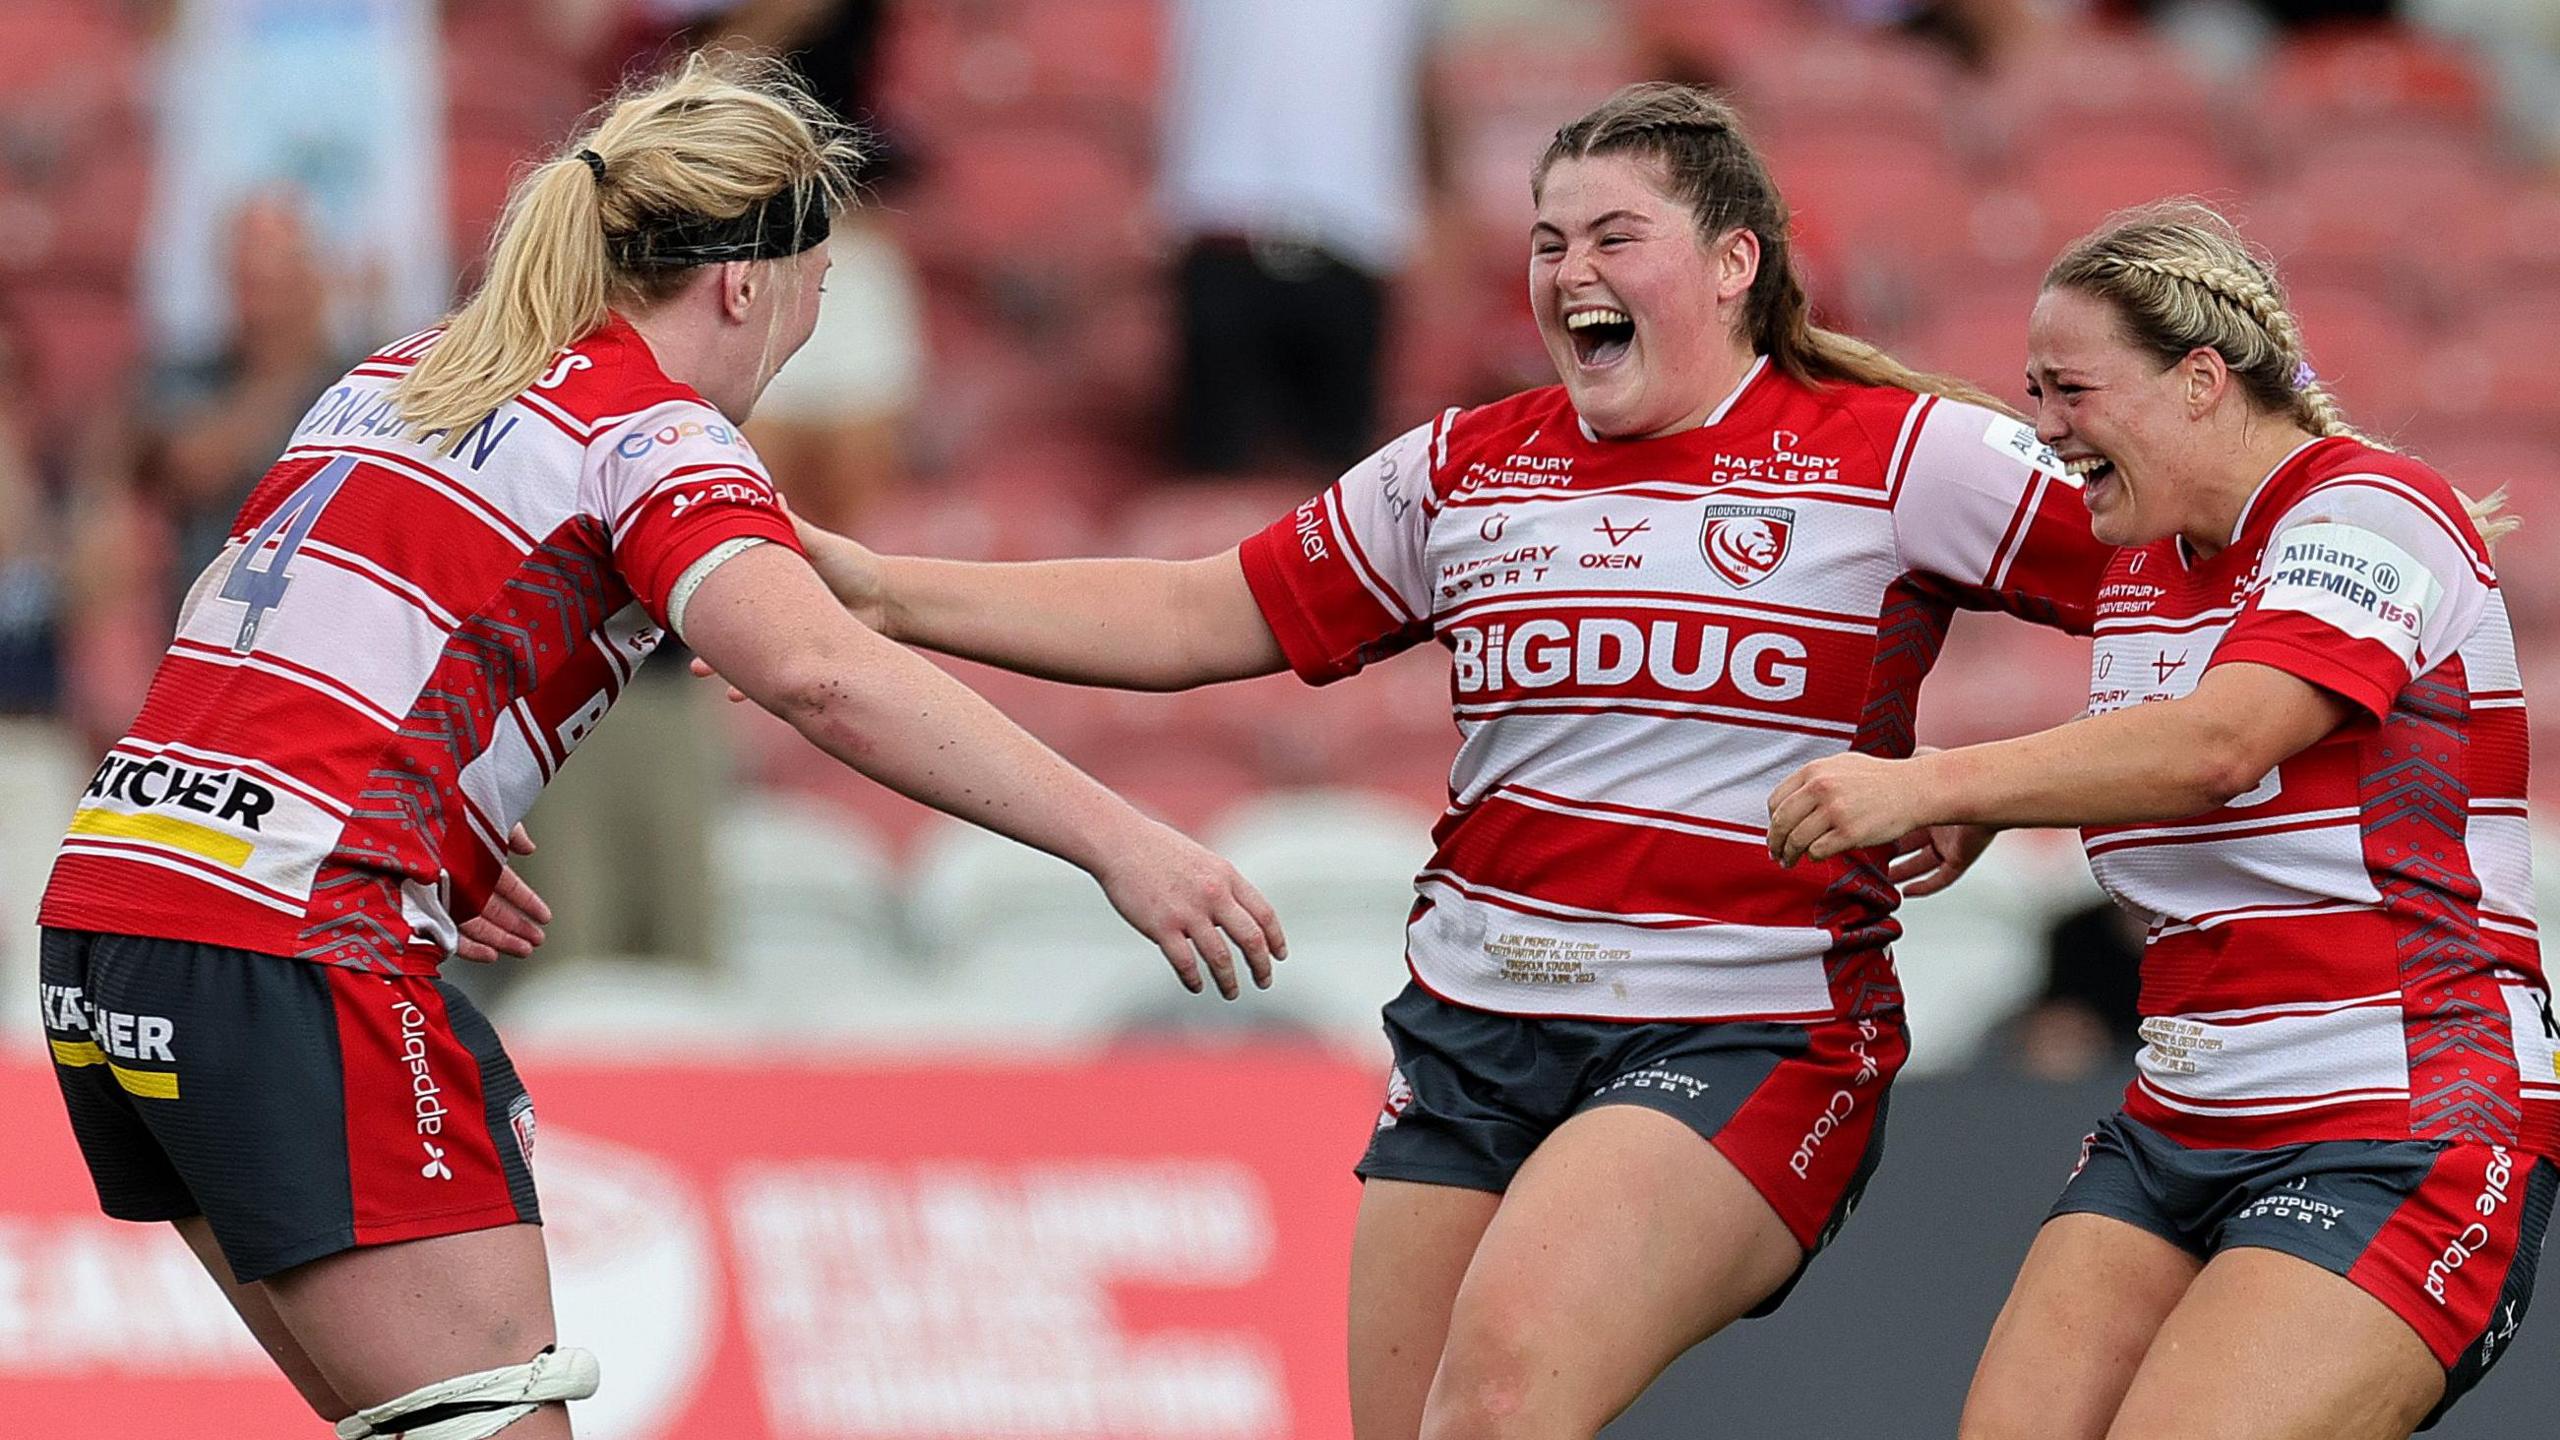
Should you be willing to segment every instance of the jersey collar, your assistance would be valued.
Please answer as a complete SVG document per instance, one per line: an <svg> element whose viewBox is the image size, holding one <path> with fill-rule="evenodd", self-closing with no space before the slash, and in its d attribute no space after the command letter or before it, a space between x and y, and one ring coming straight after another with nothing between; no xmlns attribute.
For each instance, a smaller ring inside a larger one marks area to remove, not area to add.
<svg viewBox="0 0 2560 1440"><path fill-rule="evenodd" d="M1756 356L1732 390L1712 409L1706 414L1695 428L1700 429L1712 428L1725 420L1768 365L1768 357L1764 354ZM1577 425L1583 437L1591 443L1602 443L1602 439L1577 412Z"/></svg>

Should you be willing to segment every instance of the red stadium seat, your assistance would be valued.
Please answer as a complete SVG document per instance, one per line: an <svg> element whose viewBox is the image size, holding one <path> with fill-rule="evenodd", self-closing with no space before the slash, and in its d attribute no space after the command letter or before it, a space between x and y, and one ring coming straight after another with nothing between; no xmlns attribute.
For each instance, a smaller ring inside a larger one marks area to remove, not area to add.
<svg viewBox="0 0 2560 1440"><path fill-rule="evenodd" d="M1158 487L1129 498L1120 509L1106 541L1109 553L1169 559L1190 559L1220 553L1273 523L1316 492L1306 481L1275 478L1264 480L1195 481Z"/></svg>
<svg viewBox="0 0 2560 1440"><path fill-rule="evenodd" d="M2553 345L2549 317L2529 314L2490 314L2470 322L2430 355L2426 369L2426 396L2431 408L2430 424L2478 426L2487 435L2519 439L2560 440L2560 348Z"/></svg>
<svg viewBox="0 0 2560 1440"><path fill-rule="evenodd" d="M994 0L988 3L894 6L881 72L884 108L938 150L941 141L993 116L1078 120L1110 127L1127 140L1138 140L1163 82L1166 19L1164 0Z"/></svg>
<svg viewBox="0 0 2560 1440"><path fill-rule="evenodd" d="M447 135L445 180L448 236L458 267L469 275L478 274L514 178L536 158L513 131L456 130Z"/></svg>
<svg viewBox="0 0 2560 1440"><path fill-rule="evenodd" d="M2042 280L2042 269L2019 268L2005 271L1987 271L1964 278L1947 277L1926 296L1930 309L1924 322L1889 348L1912 365L1970 380L2004 403L2023 408L2027 324Z"/></svg>
<svg viewBox="0 0 2560 1440"><path fill-rule="evenodd" d="M2311 359L2325 384L2359 426L2385 433L2407 425L2427 404L2422 372L2429 337L2405 309L2395 307L2365 290L2312 286L2291 288L2288 297Z"/></svg>
<svg viewBox="0 0 2560 1440"><path fill-rule="evenodd" d="M1559 126L1589 109L1638 73L1632 58L1613 33L1551 27L1497 28L1456 39L1431 58L1428 84L1433 106L1446 134L1448 171L1473 243L1513 262L1523 255L1533 209L1529 194L1530 171Z"/></svg>
<svg viewBox="0 0 2560 1440"><path fill-rule="evenodd" d="M1702 5L1693 0L1621 0L1620 8L1659 75L1721 83L1748 67L1753 57L1792 47L1820 47L1838 38L1792 0L1721 0L1715 5Z"/></svg>
<svg viewBox="0 0 2560 1440"><path fill-rule="evenodd" d="M2024 63L2009 67L1968 97L1970 102L1958 117L1958 131L1966 148L2008 154L2031 149L2044 137L2085 132L2104 135L2119 151L2138 151L2158 146L2184 153L2213 150L2218 143L2216 105L2176 51L2159 38L2139 30L2083 30L2054 39Z"/></svg>
<svg viewBox="0 0 2560 1440"><path fill-rule="evenodd" d="M1933 144L1943 132L1958 76L1953 62L1931 47L1863 32L1833 32L1812 41L1769 46L1736 56L1735 89L1759 138L1774 143L1786 137L1839 130L1892 131Z"/></svg>
<svg viewBox="0 0 2560 1440"><path fill-rule="evenodd" d="M1153 211L1146 178L1127 151L1086 126L1002 122L953 135L935 149L906 200L910 232L924 237L913 253L930 269L954 265L977 276L1002 275L1040 277L1079 286L1101 277L1142 272L1150 253Z"/></svg>
<svg viewBox="0 0 2560 1440"><path fill-rule="evenodd" d="M2340 139L2305 152L2293 174L2273 188L2253 210L2251 231L2298 279L2408 293L2423 303L2433 289L2460 281L2461 265L2412 265L2413 256L2445 256L2458 262L2465 221L2493 209L2507 186L2483 148L2438 134L2403 130Z"/></svg>
<svg viewBox="0 0 2560 1440"><path fill-rule="evenodd" d="M2411 29L2381 27L2313 34L2285 43L2265 70L2262 135L2279 148L2326 145L2337 136L2387 125L2432 127L2457 134L2480 134L2485 121L2485 87L2476 67L2457 45Z"/></svg>
<svg viewBox="0 0 2560 1440"><path fill-rule="evenodd" d="M1903 275L1937 269L1973 253L1970 217L1977 190L1958 171L1932 135L1907 133L1827 131L1774 139L1767 151L1773 178L1804 227L1834 247L1849 274L1871 269Z"/></svg>
<svg viewBox="0 0 2560 1440"><path fill-rule="evenodd" d="M0 89L0 112L18 112L24 107L70 103L84 109L100 104L121 105L135 98L147 56L147 46L136 24L143 7L98 3L94 0L8 0L0 5L0 54L8 55L8 83Z"/></svg>
<svg viewBox="0 0 2560 1440"><path fill-rule="evenodd" d="M2167 136L2152 136L2147 144L2126 144L2120 136L2103 129L2039 132L2018 166L2024 190L2037 204L2048 256L2122 209L2190 195L2226 205L2241 190L2241 179L2218 152L2199 142L2178 143Z"/></svg>

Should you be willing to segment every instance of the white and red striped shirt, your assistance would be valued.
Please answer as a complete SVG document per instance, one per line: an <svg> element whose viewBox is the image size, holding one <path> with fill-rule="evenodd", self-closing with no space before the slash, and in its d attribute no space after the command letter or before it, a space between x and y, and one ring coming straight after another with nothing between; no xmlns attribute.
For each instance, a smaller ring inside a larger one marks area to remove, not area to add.
<svg viewBox="0 0 2560 1440"><path fill-rule="evenodd" d="M40 910L45 926L174 938L365 968L430 974L455 945L458 920L479 912L501 872L504 837L660 641L671 590L693 562L735 539L799 546L760 464L740 432L693 390L666 377L637 333L618 317L564 352L530 388L462 436L410 437L388 391L441 336L432 330L372 355L315 402L242 510L225 551L194 585L138 718L105 759L75 814Z"/></svg>
<svg viewBox="0 0 2560 1440"><path fill-rule="evenodd" d="M2117 898L2151 918L2140 999L2146 1040L2126 1110L2183 1143L2224 1149L2337 1139L2439 1138L2552 1150L2560 1084L2533 919L2526 811L2527 724L2512 635L2487 552L2458 494L2426 465L2345 438L2309 442L2273 471L2246 507L2227 549L2198 562L2177 538L2120 552L2101 591L2092 680L2093 713L2187 695L2210 666L2244 661L2285 671L2352 702L2356 716L2224 807L2177 822L2088 828L2083 835L2097 877Z"/></svg>
<svg viewBox="0 0 2560 1440"><path fill-rule="evenodd" d="M1595 440L1557 387L1442 416L1402 437L1242 547L1246 576L1293 669L1320 684L1428 637L1450 648L1461 747L1407 943L1417 981L1457 1003L1508 1013L1595 1018L1816 1020L1899 1008L1888 952L1897 897L1872 852L1781 870L1766 854L1767 795L1799 765L1846 749L1909 754L1916 694L1956 607L2001 608L2085 632L2104 559L2072 483L2024 425L1983 408L1894 389L1802 386L1761 362L1698 429L1639 442Z"/></svg>

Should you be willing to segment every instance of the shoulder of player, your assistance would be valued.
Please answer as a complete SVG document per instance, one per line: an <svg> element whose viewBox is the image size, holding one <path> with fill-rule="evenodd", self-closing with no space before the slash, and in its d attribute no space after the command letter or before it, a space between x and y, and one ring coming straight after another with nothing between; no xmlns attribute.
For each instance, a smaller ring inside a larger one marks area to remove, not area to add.
<svg viewBox="0 0 2560 1440"><path fill-rule="evenodd" d="M2003 410L1978 402L1894 386L1828 386L1829 402L1849 418L1868 443L1888 485L1899 490L1899 473L1925 462L1971 473L1974 465L2015 467L2002 473L2037 471L2067 481L2068 470L2028 423Z"/></svg>
<svg viewBox="0 0 2560 1440"><path fill-rule="evenodd" d="M2396 501L2450 531L2468 550L2478 550L2474 527L2467 522L2465 499L2444 476L2418 457L2380 449L2345 436L2313 442L2278 478L2258 509L2270 531L2279 524L2308 518L2325 504L2367 509Z"/></svg>
<svg viewBox="0 0 2560 1440"><path fill-rule="evenodd" d="M1430 447L1434 492L1443 499L1472 480L1475 484L1494 483L1506 472L1522 469L1510 462L1527 451L1551 458L1537 463L1554 465L1556 475L1570 474L1571 452L1585 445L1580 420L1561 384L1523 392L1475 407L1452 407L1434 418L1425 431Z"/></svg>
<svg viewBox="0 0 2560 1440"><path fill-rule="evenodd" d="M677 386L641 395L625 394L619 413L601 418L588 441L589 463L640 461L656 454L683 455L687 464L729 464L760 471L761 465L743 431L720 411L686 387Z"/></svg>
<svg viewBox="0 0 2560 1440"><path fill-rule="evenodd" d="M1474 407L1450 407L1432 421L1433 441L1450 456L1476 456L1495 449L1505 454L1553 426L1561 426L1563 433L1578 437L1580 423L1561 384L1522 392Z"/></svg>

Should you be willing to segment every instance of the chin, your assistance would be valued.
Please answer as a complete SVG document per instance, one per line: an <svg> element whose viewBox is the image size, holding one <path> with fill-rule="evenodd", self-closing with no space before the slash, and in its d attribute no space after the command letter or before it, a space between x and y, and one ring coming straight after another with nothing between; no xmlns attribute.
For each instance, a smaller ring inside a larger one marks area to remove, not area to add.
<svg viewBox="0 0 2560 1440"><path fill-rule="evenodd" d="M1647 419L1638 401L1613 389L1594 394L1583 392L1568 383L1568 393L1579 415L1595 434L1612 439L1632 439L1649 435L1670 422Z"/></svg>

